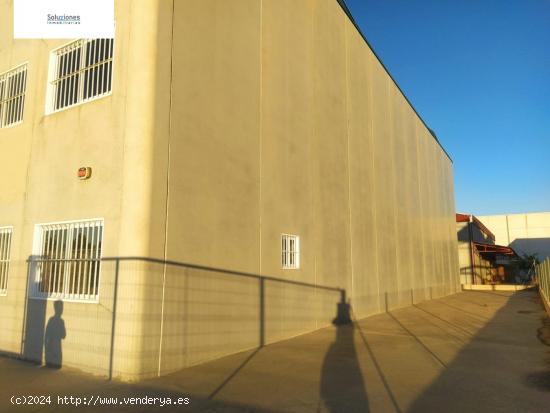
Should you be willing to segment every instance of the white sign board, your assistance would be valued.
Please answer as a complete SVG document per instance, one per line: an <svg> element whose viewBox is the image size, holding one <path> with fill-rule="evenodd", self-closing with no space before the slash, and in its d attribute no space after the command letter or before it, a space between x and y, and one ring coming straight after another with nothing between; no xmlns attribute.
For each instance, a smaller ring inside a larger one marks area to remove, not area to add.
<svg viewBox="0 0 550 413"><path fill-rule="evenodd" d="M41 38L50 39L97 38L114 38L114 0L14 0L14 39L37 39Z"/></svg>

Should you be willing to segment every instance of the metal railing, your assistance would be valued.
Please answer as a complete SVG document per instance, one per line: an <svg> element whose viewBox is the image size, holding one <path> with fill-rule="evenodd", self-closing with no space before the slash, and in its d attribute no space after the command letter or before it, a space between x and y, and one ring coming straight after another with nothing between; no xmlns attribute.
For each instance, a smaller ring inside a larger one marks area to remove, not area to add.
<svg viewBox="0 0 550 413"><path fill-rule="evenodd" d="M340 312L347 302L346 290L338 286L330 286L241 271L145 257L103 257L96 262L101 264L97 301L74 300L70 295L60 299L57 295L40 296L32 295L41 282L40 273L51 266L63 264L67 268L83 262L78 259L48 259L32 256L27 260L29 284L21 351L25 358L40 361L49 305L47 299L67 302L78 301L83 304L73 304L59 315L66 319L67 331L63 344L66 351L63 361L78 368L82 360L87 363L85 369L94 369L111 377L132 368L132 363L141 363L144 376L158 375L224 355L264 345L316 329L327 322L347 318ZM99 356L81 357L83 346ZM89 308L86 303L97 305Z"/></svg>
<svg viewBox="0 0 550 413"><path fill-rule="evenodd" d="M546 301L546 303L550 308L550 256L547 259L540 263L536 267L536 275L537 281L542 298Z"/></svg>
<svg viewBox="0 0 550 413"><path fill-rule="evenodd" d="M97 301L76 300L69 296L62 298L56 295L38 296L32 294L42 282L40 276L49 267L62 264L67 269L83 261L80 259L53 259L31 256L26 263L29 281L21 342L21 354L28 360L41 361L46 338L53 330L47 327L52 319L66 325L66 332L58 341L63 340L63 364L111 377L122 376L137 379L161 375L236 352L257 348L335 323L342 324L349 322L350 303L343 285L319 285L315 277L302 274L303 280L286 279L282 277L145 257L103 257L95 261L100 268ZM379 291L372 295L355 296L356 304L372 302L372 312L389 311L395 308L442 296L450 291L444 283L400 290ZM323 281L336 283L343 280L336 276L328 276Z"/></svg>

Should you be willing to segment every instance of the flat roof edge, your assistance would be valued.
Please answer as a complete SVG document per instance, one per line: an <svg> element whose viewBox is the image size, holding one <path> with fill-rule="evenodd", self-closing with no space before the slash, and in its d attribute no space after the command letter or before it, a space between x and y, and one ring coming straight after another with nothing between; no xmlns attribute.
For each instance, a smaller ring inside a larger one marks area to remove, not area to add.
<svg viewBox="0 0 550 413"><path fill-rule="evenodd" d="M336 0L342 9L372 52L384 69L397 88L423 124L451 162L454 163L452 158L443 146L432 129L430 128L411 102L393 77L390 72L376 52L365 36L357 23L354 18L345 1L346 0Z"/></svg>

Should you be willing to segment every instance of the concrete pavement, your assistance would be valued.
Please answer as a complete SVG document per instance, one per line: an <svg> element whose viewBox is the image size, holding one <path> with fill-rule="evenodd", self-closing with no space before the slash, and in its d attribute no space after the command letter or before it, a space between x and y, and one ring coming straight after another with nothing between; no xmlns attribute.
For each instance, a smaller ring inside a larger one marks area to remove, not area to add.
<svg viewBox="0 0 550 413"><path fill-rule="evenodd" d="M133 384L107 381L66 368L54 370L7 358L0 358L0 412L151 412L155 411L224 412L442 412L541 412L550 410L550 322L535 291L485 292L469 291L360 320L353 326L333 327L187 369L168 376ZM10 403L11 395L51 395L51 404L17 406ZM58 395L78 397L97 406L58 404ZM168 399L183 402L188 397L191 404L158 406ZM145 397L158 398L154 407ZM142 398L129 406L130 397ZM116 407L100 404L116 401Z"/></svg>

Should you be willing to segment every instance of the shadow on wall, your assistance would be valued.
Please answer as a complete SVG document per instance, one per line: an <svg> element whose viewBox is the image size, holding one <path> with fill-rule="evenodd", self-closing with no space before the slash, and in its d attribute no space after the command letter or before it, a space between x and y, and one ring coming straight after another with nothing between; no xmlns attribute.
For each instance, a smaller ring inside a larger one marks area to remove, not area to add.
<svg viewBox="0 0 550 413"><path fill-rule="evenodd" d="M457 238L459 242L469 242L470 240L469 228L468 225L463 226L465 227L460 228L457 232Z"/></svg>
<svg viewBox="0 0 550 413"><path fill-rule="evenodd" d="M354 340L355 326L351 321L349 303L342 302L338 304L337 316L332 323L337 327L335 338L325 356L321 372L320 393L322 399L328 412L335 413L344 412L348 413L359 412L364 413L369 411L368 398L364 381L355 348Z"/></svg>
<svg viewBox="0 0 550 413"><path fill-rule="evenodd" d="M66 336L66 330L64 321L62 318L64 303L60 300L53 302L54 315L46 322L46 314L47 306L49 301L44 299L35 299L31 298L30 290L27 286L27 298L25 310L25 317L21 352L24 359L40 364L44 361L47 367L56 368L61 368L62 364L62 341ZM36 271L40 263L30 258L28 266L28 286L30 286L36 283Z"/></svg>
<svg viewBox="0 0 550 413"><path fill-rule="evenodd" d="M537 254L537 258L541 261L543 261L550 256L550 238L517 238L509 245L519 254L527 254L529 255L533 254Z"/></svg>
<svg viewBox="0 0 550 413"><path fill-rule="evenodd" d="M63 302L59 300L53 303L54 307L54 314L48 321L46 328L44 339L45 363L47 367L56 368L61 368L62 364L62 346L61 342L66 336L66 332L64 320L61 317L63 310Z"/></svg>
<svg viewBox="0 0 550 413"><path fill-rule="evenodd" d="M44 338L46 319L46 308L47 300L32 299L30 292L34 287L39 263L33 260L34 256L29 258L27 270L27 277L28 281L27 285L26 302L24 317L24 327L22 341L22 347L21 351L24 359L30 361L41 364L43 359Z"/></svg>

